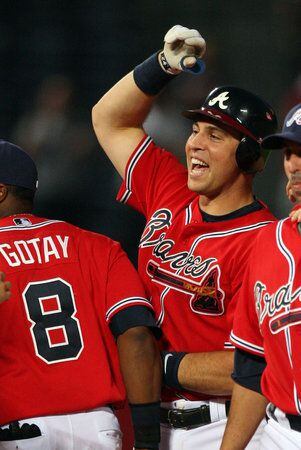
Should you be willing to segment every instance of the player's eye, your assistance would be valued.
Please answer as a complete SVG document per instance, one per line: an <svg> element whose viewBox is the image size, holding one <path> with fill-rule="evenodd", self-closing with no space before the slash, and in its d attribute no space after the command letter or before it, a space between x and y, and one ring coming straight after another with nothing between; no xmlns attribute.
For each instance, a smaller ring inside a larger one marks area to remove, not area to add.
<svg viewBox="0 0 301 450"><path fill-rule="evenodd" d="M210 134L210 138L214 141L218 141L222 140L221 137L222 136L220 136L216 133L215 132L211 132Z"/></svg>

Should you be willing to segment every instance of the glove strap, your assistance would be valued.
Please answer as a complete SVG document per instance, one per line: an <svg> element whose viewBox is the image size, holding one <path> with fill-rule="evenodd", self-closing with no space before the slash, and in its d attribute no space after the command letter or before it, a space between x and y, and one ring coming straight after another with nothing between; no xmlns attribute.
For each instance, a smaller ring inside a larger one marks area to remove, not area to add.
<svg viewBox="0 0 301 450"><path fill-rule="evenodd" d="M141 89L145 94L153 96L158 94L174 77L177 74L168 73L161 66L158 60L158 53L155 53L146 60L137 66L135 68L133 72L134 80L139 89ZM166 60L165 60L167 65L169 66Z"/></svg>
<svg viewBox="0 0 301 450"><path fill-rule="evenodd" d="M158 60L160 65L165 72L172 75L176 75L180 73L181 72L180 70L172 69L170 65L167 60L163 51L161 51L158 55Z"/></svg>
<svg viewBox="0 0 301 450"><path fill-rule="evenodd" d="M134 446L135 449L148 449L157 450L159 449L160 435L160 402L153 402L155 403L134 404L130 404L131 415L133 424L135 441Z"/></svg>

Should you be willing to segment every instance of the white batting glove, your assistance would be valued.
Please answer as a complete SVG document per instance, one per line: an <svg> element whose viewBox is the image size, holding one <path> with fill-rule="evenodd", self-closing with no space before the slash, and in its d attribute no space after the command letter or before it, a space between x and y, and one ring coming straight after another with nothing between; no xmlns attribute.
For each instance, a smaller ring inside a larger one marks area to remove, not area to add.
<svg viewBox="0 0 301 450"><path fill-rule="evenodd" d="M195 66L197 59L202 57L206 50L206 43L204 39L196 29L189 29L180 25L175 25L167 32L164 38L164 49L159 55L159 61L162 68L166 73L176 74L186 69L189 69Z"/></svg>

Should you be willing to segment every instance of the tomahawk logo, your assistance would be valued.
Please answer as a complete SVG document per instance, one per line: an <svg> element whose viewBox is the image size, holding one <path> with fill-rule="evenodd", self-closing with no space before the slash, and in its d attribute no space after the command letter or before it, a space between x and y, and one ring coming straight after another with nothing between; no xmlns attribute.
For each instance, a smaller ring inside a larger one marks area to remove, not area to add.
<svg viewBox="0 0 301 450"><path fill-rule="evenodd" d="M223 103L230 99L229 98L228 96L229 92L227 91L220 93L218 96L210 100L208 103L211 106L215 105L217 102L220 109L227 109L228 106Z"/></svg>
<svg viewBox="0 0 301 450"><path fill-rule="evenodd" d="M205 276L200 283L196 283L193 281L174 273L162 268L155 261L148 261L147 272L153 281L167 287L187 294L190 298L190 308L194 313L206 315L222 315L224 312L224 303L225 293L220 287L220 270L218 265L214 266Z"/></svg>

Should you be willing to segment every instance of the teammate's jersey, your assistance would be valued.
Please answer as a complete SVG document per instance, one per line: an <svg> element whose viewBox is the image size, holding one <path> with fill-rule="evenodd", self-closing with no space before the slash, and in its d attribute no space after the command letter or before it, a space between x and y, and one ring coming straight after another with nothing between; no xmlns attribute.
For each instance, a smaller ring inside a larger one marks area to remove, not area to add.
<svg viewBox="0 0 301 450"><path fill-rule="evenodd" d="M0 267L12 285L10 299L0 306L0 425L11 421L36 416L60 414L88 410L96 407L122 402L126 395L119 368L118 357L114 337L110 329L112 321L126 309L127 313L142 307L153 308L145 298L144 288L135 271L119 244L101 235L83 230L64 222L44 219L28 214L22 214L0 219Z"/></svg>
<svg viewBox="0 0 301 450"><path fill-rule="evenodd" d="M255 233L261 228L274 219L271 213L257 201L253 205L219 218L208 216L204 220L199 208L199 196L187 188L187 170L168 152L155 146L150 137L145 137L131 156L126 169L126 177L118 196L119 200L127 203L137 209L145 215L147 223L139 245L139 273L144 282L147 293L152 299L158 323L162 328L164 349L168 350L192 352L205 352L234 349L229 339L236 302L236 295L241 283L242 276ZM167 388L163 394L163 400L167 401L180 396ZM206 396L182 391L180 395L190 399L206 398Z"/></svg>
<svg viewBox="0 0 301 450"><path fill-rule="evenodd" d="M254 354L265 357L267 364L261 379L261 388L264 395L274 404L284 412L294 414L301 414L301 357L300 346L301 324L301 255L300 248L301 240L296 225L288 219L278 222L268 226L258 234L249 260L238 303L231 338L235 346Z"/></svg>

